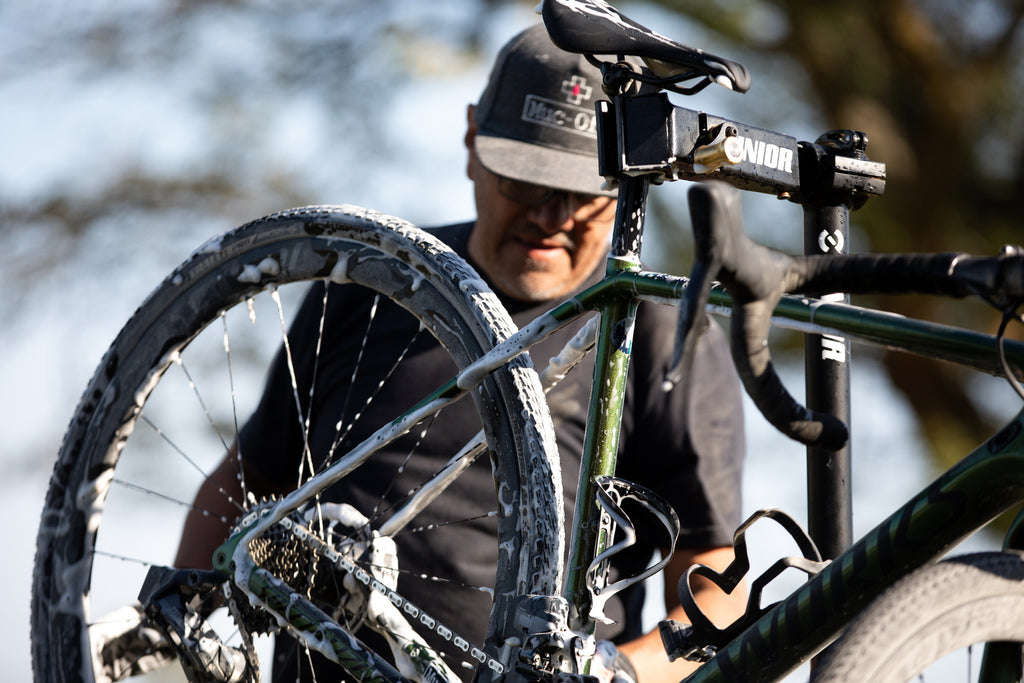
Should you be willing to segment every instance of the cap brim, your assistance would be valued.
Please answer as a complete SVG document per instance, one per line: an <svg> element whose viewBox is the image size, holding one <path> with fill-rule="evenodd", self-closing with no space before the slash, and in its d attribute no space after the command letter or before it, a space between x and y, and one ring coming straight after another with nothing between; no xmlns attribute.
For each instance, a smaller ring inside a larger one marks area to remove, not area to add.
<svg viewBox="0 0 1024 683"><path fill-rule="evenodd" d="M604 189L604 180L599 174L598 159L593 156L583 155L490 135L480 131L475 138L475 150L478 158L485 168L496 174L518 180L566 191L597 195L616 196L616 191Z"/></svg>

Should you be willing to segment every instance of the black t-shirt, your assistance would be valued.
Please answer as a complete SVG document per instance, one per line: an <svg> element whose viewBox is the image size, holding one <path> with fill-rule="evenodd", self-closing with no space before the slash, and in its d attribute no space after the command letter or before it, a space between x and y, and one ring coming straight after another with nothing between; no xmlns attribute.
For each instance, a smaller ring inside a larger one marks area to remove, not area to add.
<svg viewBox="0 0 1024 683"><path fill-rule="evenodd" d="M677 314L673 307L644 303L639 306L623 415L617 475L653 490L673 505L683 525L677 547L698 548L729 545L740 518L740 486L744 439L739 385L721 329L713 324L701 339L691 375L666 395L660 386L672 354ZM332 452L341 453L455 374L453 365L426 330L415 336L415 323L387 302L352 297L345 286L330 285L323 338L318 342L325 284L314 284L288 333L303 415L310 414L308 451L316 463ZM480 428L471 401L464 399L442 411L426 430L414 430L371 459L329 492L330 500L349 502L371 517L382 497L393 503L404 498L406 491L438 468ZM288 365L280 353L270 372L262 401L240 434L240 451L247 465L269 481L296 482L305 447ZM493 578L495 560L490 519L482 519L425 534L407 533L396 539L425 563L417 572L455 577L471 585L487 585ZM567 513L573 511L593 364L592 353L547 395L561 456ZM457 632L471 638L483 633L489 600L485 594L464 598L468 591L447 592L436 583L407 581L398 591ZM456 482L459 508L484 511L495 508L490 467L484 457ZM620 624L602 635L621 641L639 636L643 589L637 585L608 604L607 613ZM614 559L615 571L627 576L640 572L666 538L663 532L651 537L643 520L637 519L639 543ZM583 322L564 327L530 351L539 370L565 346ZM501 297L515 323L521 327L549 309L553 302L532 304ZM468 260L467 243L472 223L436 229L432 232ZM441 499L427 510L427 521L439 524L466 516ZM350 433L337 434L336 425L357 413L362 417ZM314 368L317 376L312 411L307 397ZM365 334L367 312L377 306L370 336ZM382 386L370 380L381 373L393 373Z"/></svg>

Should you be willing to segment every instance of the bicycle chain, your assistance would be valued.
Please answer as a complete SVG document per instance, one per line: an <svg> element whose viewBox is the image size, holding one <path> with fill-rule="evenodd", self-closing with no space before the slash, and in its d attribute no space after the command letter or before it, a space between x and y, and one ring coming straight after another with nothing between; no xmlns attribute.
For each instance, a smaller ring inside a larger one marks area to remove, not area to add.
<svg viewBox="0 0 1024 683"><path fill-rule="evenodd" d="M383 595L394 605L412 620L420 623L476 661L487 666L498 675L503 675L507 669L504 665L437 620L337 551L329 544L289 517L285 517L277 523L286 530L302 544L314 552L319 557L327 560L337 569L352 575L366 587ZM318 574L323 567L317 567ZM266 607L265 602L258 601Z"/></svg>

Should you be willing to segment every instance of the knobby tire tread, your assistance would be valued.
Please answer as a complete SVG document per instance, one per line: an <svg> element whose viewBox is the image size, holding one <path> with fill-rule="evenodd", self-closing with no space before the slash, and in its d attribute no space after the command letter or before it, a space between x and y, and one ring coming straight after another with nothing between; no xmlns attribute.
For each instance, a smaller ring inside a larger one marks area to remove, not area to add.
<svg viewBox="0 0 1024 683"><path fill-rule="evenodd" d="M453 352L462 366L509 335L515 328L501 304L463 259L433 237L403 221L354 207L307 207L269 216L219 236L193 253L140 306L107 351L83 395L66 432L50 482L38 532L31 598L32 667L37 681L92 680L87 627L90 555L105 496L118 456L149 391L169 364L168 358L226 309L279 282L327 279L340 260L353 252L368 253L410 273L416 289L426 287L458 317L469 339L444 339L451 321L430 320L430 311L412 311L448 345L466 348ZM547 409L535 372L525 354L486 379L477 405L496 456L495 484L515 493L511 517L499 520L502 538L512 550L508 562L499 562L492 630L512 621L502 612L516 594L556 594L561 564L561 495L556 446ZM277 260L280 273L263 273L258 283L238 276L242 267L257 265L268 257Z"/></svg>
<svg viewBox="0 0 1024 683"><path fill-rule="evenodd" d="M921 568L890 588L862 613L822 660L813 675L813 683L834 683L864 681L891 683L912 680L922 671L948 653L972 644L994 641L1024 642L1024 552L1009 551L971 554L952 558Z"/></svg>

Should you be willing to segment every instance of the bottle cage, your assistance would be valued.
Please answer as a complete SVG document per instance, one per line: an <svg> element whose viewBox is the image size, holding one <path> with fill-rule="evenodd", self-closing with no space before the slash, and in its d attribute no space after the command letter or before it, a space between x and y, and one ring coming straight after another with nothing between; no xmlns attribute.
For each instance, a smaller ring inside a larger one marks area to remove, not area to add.
<svg viewBox="0 0 1024 683"><path fill-rule="evenodd" d="M621 538L598 555L589 566L587 573L587 586L592 596L591 618L604 623L610 622L604 611L606 603L612 596L660 571L667 565L671 557L670 553L635 576L618 579L612 583L607 583L607 560L636 543L636 531L632 521L623 504L637 507L661 524L665 532L665 542L659 547L674 548L679 535L680 523L677 514L668 502L652 491L632 482L610 476L595 477L597 503L601 511L601 531L610 539L617 535Z"/></svg>
<svg viewBox="0 0 1024 683"><path fill-rule="evenodd" d="M795 568L811 577L823 570L830 563L822 558L811 538L789 515L778 509L771 508L758 511L740 526L734 534L735 559L721 574L704 565L692 565L678 583L678 592L680 600L691 626L684 626L671 621L662 622L661 631L670 659L682 657L692 661L707 661L723 646L773 608L775 603L761 608L760 601L764 588L788 568ZM745 534L755 522L765 518L775 520L796 543L803 556L781 558L752 582L744 614L724 629L717 628L697 605L693 594L690 578L696 575L708 579L727 594L732 592L749 571L750 563Z"/></svg>

